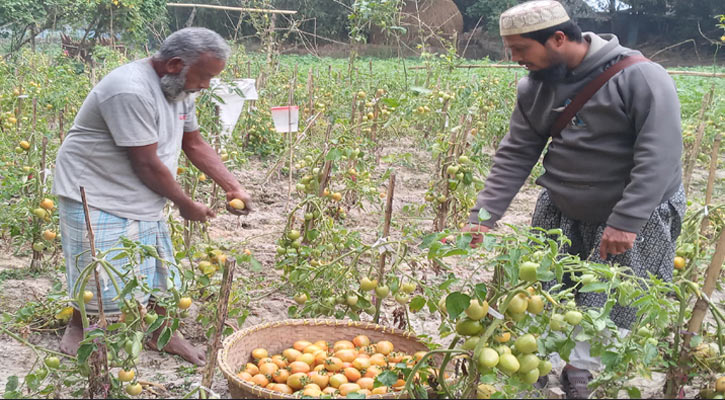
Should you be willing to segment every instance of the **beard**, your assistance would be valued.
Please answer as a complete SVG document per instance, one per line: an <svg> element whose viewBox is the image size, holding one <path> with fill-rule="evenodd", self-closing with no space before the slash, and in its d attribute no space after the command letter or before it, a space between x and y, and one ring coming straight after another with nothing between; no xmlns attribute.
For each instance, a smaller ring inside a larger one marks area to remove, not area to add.
<svg viewBox="0 0 725 400"><path fill-rule="evenodd" d="M565 79L568 73L568 68L564 62L558 62L547 68L536 71L532 71L528 74L530 78L537 81L554 83L562 81Z"/></svg>
<svg viewBox="0 0 725 400"><path fill-rule="evenodd" d="M185 66L180 73L175 75L167 74L160 78L160 83L161 89L168 101L177 102L185 100L189 95L196 91L190 90L184 90L184 88L189 67Z"/></svg>

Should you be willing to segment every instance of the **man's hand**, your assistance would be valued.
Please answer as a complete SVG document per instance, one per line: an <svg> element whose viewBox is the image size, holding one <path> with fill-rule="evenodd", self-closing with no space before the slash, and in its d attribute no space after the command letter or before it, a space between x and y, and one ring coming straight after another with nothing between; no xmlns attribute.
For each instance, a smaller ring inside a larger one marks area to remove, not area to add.
<svg viewBox="0 0 725 400"><path fill-rule="evenodd" d="M462 232L468 232L472 233L472 240L470 244L471 248L476 248L483 240L483 233L486 233L490 231L489 227L482 225L470 224L462 229Z"/></svg>
<svg viewBox="0 0 725 400"><path fill-rule="evenodd" d="M621 254L632 248L637 235L635 233L619 230L608 225L603 232L600 247L600 257L603 261L607 259L608 254L616 255Z"/></svg>
<svg viewBox="0 0 725 400"><path fill-rule="evenodd" d="M232 190L226 193L227 204L234 199L239 199L243 201L246 207L242 210L231 209L230 207L226 207L229 211L239 215L248 215L250 211L253 211L251 196L243 189L239 188L239 189Z"/></svg>
<svg viewBox="0 0 725 400"><path fill-rule="evenodd" d="M180 213L182 217L188 220L194 221L205 222L209 218L215 218L215 213L205 205L202 203L189 201L188 203L178 204Z"/></svg>

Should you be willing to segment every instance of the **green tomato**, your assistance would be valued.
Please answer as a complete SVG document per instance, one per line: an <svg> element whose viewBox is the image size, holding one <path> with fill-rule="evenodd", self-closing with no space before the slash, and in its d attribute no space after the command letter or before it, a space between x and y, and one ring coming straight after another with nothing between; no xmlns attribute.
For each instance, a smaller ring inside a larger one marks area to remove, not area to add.
<svg viewBox="0 0 725 400"><path fill-rule="evenodd" d="M394 296L396 301L397 302L402 305L408 304L410 297L406 294L402 293L398 293Z"/></svg>
<svg viewBox="0 0 725 400"><path fill-rule="evenodd" d="M532 353L537 351L538 347L536 339L532 334L525 334L516 339L514 346L518 352L525 354Z"/></svg>
<svg viewBox="0 0 725 400"><path fill-rule="evenodd" d="M45 358L44 362L47 367L51 369L57 369L60 365L60 360L58 357L54 356L50 356Z"/></svg>
<svg viewBox="0 0 725 400"><path fill-rule="evenodd" d="M483 327L479 321L470 319L468 318L464 318L457 322L456 327L456 331L459 335L466 336L474 336L479 334L483 331Z"/></svg>
<svg viewBox="0 0 725 400"><path fill-rule="evenodd" d="M294 229L287 232L287 238L292 241L294 241L300 238L301 234L298 230L294 230Z"/></svg>
<svg viewBox="0 0 725 400"><path fill-rule="evenodd" d="M536 368L535 368L522 375L522 380L527 384L532 385L538 381L540 375L540 371Z"/></svg>
<svg viewBox="0 0 725 400"><path fill-rule="evenodd" d="M488 303L486 301L482 302L475 298L470 300L469 307L465 311L466 315L473 320L481 320L487 315L489 307Z"/></svg>
<svg viewBox="0 0 725 400"><path fill-rule="evenodd" d="M403 284L402 283L401 289L404 293L409 294L413 293L417 288L417 286L415 283L411 282L407 282Z"/></svg>
<svg viewBox="0 0 725 400"><path fill-rule="evenodd" d="M366 291L370 291L376 288L378 283L377 279L373 280L372 280L367 277L363 277L360 281L360 284L361 290Z"/></svg>
<svg viewBox="0 0 725 400"><path fill-rule="evenodd" d="M519 361L511 354L504 354L500 356L497 366L501 371L505 373L510 375L518 371L520 367Z"/></svg>
<svg viewBox="0 0 725 400"><path fill-rule="evenodd" d="M466 339L466 340L461 347L464 350L470 351L475 349L476 346L480 340L480 336L473 336Z"/></svg>
<svg viewBox="0 0 725 400"><path fill-rule="evenodd" d="M533 282L537 281L537 271L539 267L538 263L528 261L523 263L519 267L519 279L525 281L529 282Z"/></svg>
<svg viewBox="0 0 725 400"><path fill-rule="evenodd" d="M550 325L551 330L556 331L561 331L565 328L565 324L564 317L562 314L553 314L551 317L549 325Z"/></svg>
<svg viewBox="0 0 725 400"><path fill-rule="evenodd" d="M577 311L567 311L564 316L565 321L572 325L578 325L581 321L583 317L582 313Z"/></svg>
<svg viewBox="0 0 725 400"><path fill-rule="evenodd" d="M538 368L540 360L535 354L521 354L517 359L519 360L520 366L519 372L524 374L534 369Z"/></svg>
<svg viewBox="0 0 725 400"><path fill-rule="evenodd" d="M597 280L596 276L592 274L583 274L580 278L582 285L585 285L596 282Z"/></svg>
<svg viewBox="0 0 725 400"><path fill-rule="evenodd" d="M300 293L294 296L294 298L295 302L300 305L307 303L308 297L306 293Z"/></svg>
<svg viewBox="0 0 725 400"><path fill-rule="evenodd" d="M151 325L157 320L158 316L157 314L152 312L148 312L144 317L144 322L148 325L150 326Z"/></svg>
<svg viewBox="0 0 725 400"><path fill-rule="evenodd" d="M346 304L351 307L356 305L358 301L358 296L353 294L346 296Z"/></svg>
<svg viewBox="0 0 725 400"><path fill-rule="evenodd" d="M531 296L528 300L527 311L528 311L533 314L537 315L541 313L543 311L544 307L544 302L542 296L538 295L533 295L535 296Z"/></svg>
<svg viewBox="0 0 725 400"><path fill-rule="evenodd" d="M380 285L375 288L375 290L376 296L381 299L383 299L389 295L390 291L389 286L385 285Z"/></svg>
<svg viewBox="0 0 725 400"><path fill-rule="evenodd" d="M550 361L546 360L541 360L539 364L538 368L540 375L540 376L544 376L550 373L553 367L552 363Z"/></svg>
<svg viewBox="0 0 725 400"><path fill-rule="evenodd" d="M528 300L522 293L513 297L510 301L506 310L512 314L521 314L527 309L528 305Z"/></svg>
<svg viewBox="0 0 725 400"><path fill-rule="evenodd" d="M499 354L492 348L487 347L483 348L477 359L477 365L479 370L484 370L495 367L499 362Z"/></svg>
<svg viewBox="0 0 725 400"><path fill-rule="evenodd" d="M637 331L637 335L643 337L648 337L652 335L652 331L649 329L645 327L640 327Z"/></svg>
<svg viewBox="0 0 725 400"><path fill-rule="evenodd" d="M507 354L511 354L511 348L505 345L501 345L495 348L499 355Z"/></svg>

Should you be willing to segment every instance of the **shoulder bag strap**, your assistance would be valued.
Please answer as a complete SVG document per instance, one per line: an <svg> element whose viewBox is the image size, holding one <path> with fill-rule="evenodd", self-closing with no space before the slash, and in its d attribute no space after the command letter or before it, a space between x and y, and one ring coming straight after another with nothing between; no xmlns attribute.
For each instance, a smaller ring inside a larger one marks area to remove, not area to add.
<svg viewBox="0 0 725 400"><path fill-rule="evenodd" d="M568 104L555 121L550 131L551 138L560 137L561 132L588 100L610 79L618 72L629 66L638 63L649 61L646 57L640 56L629 56L622 59L604 71L584 87L574 98L570 104Z"/></svg>

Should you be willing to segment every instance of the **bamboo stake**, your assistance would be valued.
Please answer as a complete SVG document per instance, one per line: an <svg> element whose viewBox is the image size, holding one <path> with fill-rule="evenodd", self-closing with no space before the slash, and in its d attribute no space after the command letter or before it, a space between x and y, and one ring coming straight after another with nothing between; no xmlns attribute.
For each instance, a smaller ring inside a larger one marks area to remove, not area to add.
<svg viewBox="0 0 725 400"><path fill-rule="evenodd" d="M706 190L705 207L710 207L712 200L712 196L719 158L719 151L722 135L717 135L714 141L711 154L709 172ZM704 217L701 222L700 235L704 236L709 225L709 216L706 208L706 211Z"/></svg>
<svg viewBox="0 0 725 400"><path fill-rule="evenodd" d="M293 170L294 166L293 163L295 138L293 138L294 134L292 131L291 114L291 110L294 99L294 94L297 78L298 66L295 64L294 72L290 86L288 101L288 132L289 154L288 177L288 192L285 207L286 212L288 209L292 191Z"/></svg>
<svg viewBox="0 0 725 400"><path fill-rule="evenodd" d="M725 73L717 73L694 71L672 70L667 70L668 74L673 75L693 76L704 77L725 78ZM523 69L523 66L510 64L489 64L485 65L461 65L455 66L455 68L462 69L494 68L509 69ZM413 70L419 70L428 69L428 66L413 66L407 68Z"/></svg>
<svg viewBox="0 0 725 400"><path fill-rule="evenodd" d="M282 14L293 15L297 13L297 11L291 10L260 9L239 7L223 6L203 4L185 3L168 3L165 5L173 7L205 8L222 10L235 11L254 13Z"/></svg>
<svg viewBox="0 0 725 400"><path fill-rule="evenodd" d="M698 118L699 123L694 144L688 155L684 175L685 175L684 184L686 195L688 195L694 169L701 146L705 128L705 113L709 107L714 93L715 85L713 83L709 91L703 99Z"/></svg>
<svg viewBox="0 0 725 400"><path fill-rule="evenodd" d="M385 241L389 235L392 215L393 201L396 175L393 172L390 176L386 201L385 214L382 237ZM387 250L384 246L380 255L378 267L378 282L383 285L384 279ZM375 323L379 323L380 309L382 303L382 299L376 296L376 312L374 318Z"/></svg>
<svg viewBox="0 0 725 400"><path fill-rule="evenodd" d="M690 319L688 325L688 332L695 334L700 332L705 315L708 309L708 301L714 290L719 279L725 257L725 235L721 231L718 241L715 252L705 275L705 279L702 291L702 295L696 302ZM691 335L685 336L684 344L685 348L689 347L689 343Z"/></svg>
<svg viewBox="0 0 725 400"><path fill-rule="evenodd" d="M107 397L110 386L107 357L107 351L105 342L99 340L97 343L97 348L91 356L90 365L93 371L89 375L89 393L92 399L94 395L98 389L103 398ZM95 238L90 218L90 213L85 192L85 188L81 185L80 190L84 212L88 238L93 260L97 255L95 245ZM104 312L101 288L98 273L98 266L94 266L94 278L96 290L96 297L98 305L98 327L105 330L107 323Z"/></svg>
<svg viewBox="0 0 725 400"><path fill-rule="evenodd" d="M212 388L213 378L216 367L217 354L221 345L221 340L226 319L228 315L228 305L233 279L234 271L236 264L236 260L232 259L228 259L224 264L224 268L216 317L215 331L212 340L208 346L207 363L202 380L202 386L208 388ZM206 398L207 392L200 389L200 398Z"/></svg>
<svg viewBox="0 0 725 400"><path fill-rule="evenodd" d="M59 110L59 138L61 145L64 140L65 133L64 132L64 109L60 109L62 110Z"/></svg>

